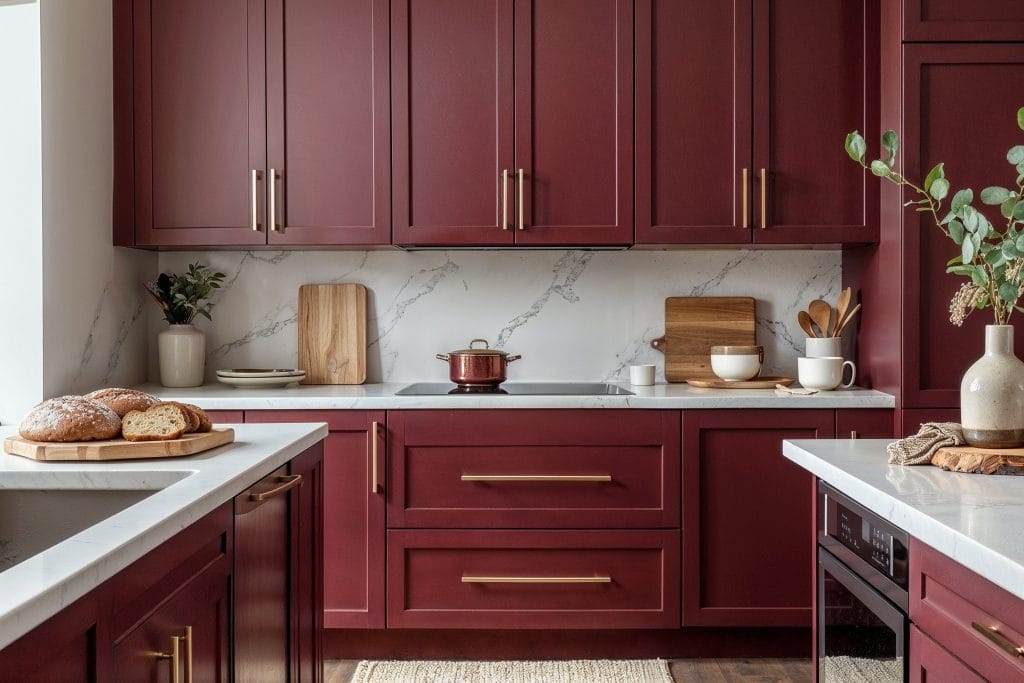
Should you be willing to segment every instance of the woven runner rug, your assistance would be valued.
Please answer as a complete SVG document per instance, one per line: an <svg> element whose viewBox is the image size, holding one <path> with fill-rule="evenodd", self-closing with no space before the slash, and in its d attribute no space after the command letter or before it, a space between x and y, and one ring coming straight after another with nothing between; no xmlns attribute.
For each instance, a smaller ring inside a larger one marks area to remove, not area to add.
<svg viewBox="0 0 1024 683"><path fill-rule="evenodd" d="M363 660L359 663L352 678L352 683L673 683L666 661L657 660L578 660L544 661L384 661Z"/></svg>

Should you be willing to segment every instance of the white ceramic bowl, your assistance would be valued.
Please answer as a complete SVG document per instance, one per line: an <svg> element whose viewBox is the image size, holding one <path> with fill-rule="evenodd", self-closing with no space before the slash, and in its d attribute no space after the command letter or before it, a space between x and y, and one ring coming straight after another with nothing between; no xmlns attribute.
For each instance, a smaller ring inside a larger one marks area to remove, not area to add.
<svg viewBox="0 0 1024 683"><path fill-rule="evenodd" d="M726 381L742 381L751 379L757 376L760 371L763 360L763 346L714 346L711 350L711 363L712 371L720 378Z"/></svg>

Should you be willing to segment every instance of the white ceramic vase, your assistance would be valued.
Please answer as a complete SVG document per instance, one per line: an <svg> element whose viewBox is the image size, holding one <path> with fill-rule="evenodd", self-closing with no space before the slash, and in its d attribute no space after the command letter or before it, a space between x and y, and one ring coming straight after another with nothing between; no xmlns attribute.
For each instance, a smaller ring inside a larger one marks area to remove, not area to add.
<svg viewBox="0 0 1024 683"><path fill-rule="evenodd" d="M195 387L203 384L205 365L205 335L192 324L172 324L158 334L159 365L161 384L166 387Z"/></svg>
<svg viewBox="0 0 1024 683"><path fill-rule="evenodd" d="M961 420L965 440L972 446L994 448L1010 448L1024 445L1024 363L1014 355L1014 328L1010 325L986 325L985 354L968 369L961 382Z"/></svg>

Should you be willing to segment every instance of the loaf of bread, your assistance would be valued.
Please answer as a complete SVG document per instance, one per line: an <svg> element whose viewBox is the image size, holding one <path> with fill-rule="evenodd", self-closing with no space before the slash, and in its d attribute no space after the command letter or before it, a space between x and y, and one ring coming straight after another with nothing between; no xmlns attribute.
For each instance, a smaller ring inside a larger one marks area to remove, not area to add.
<svg viewBox="0 0 1024 683"><path fill-rule="evenodd" d="M116 412L101 402L79 396L64 396L43 401L28 412L18 429L21 437L31 441L52 442L71 442L103 440L116 438L121 431L122 421Z"/></svg>
<svg viewBox="0 0 1024 683"><path fill-rule="evenodd" d="M143 411L160 402L158 398L148 393L136 390L123 388L105 388L89 393L84 397L99 401L113 410L121 417L133 410Z"/></svg>
<svg viewBox="0 0 1024 683"><path fill-rule="evenodd" d="M191 423L190 412L182 406L174 403L164 402L153 406L144 411L132 411L126 414L122 420L122 433L125 439L132 441L148 441L177 439L185 433Z"/></svg>
<svg viewBox="0 0 1024 683"><path fill-rule="evenodd" d="M210 432L212 429L212 422L205 410L193 404L187 403L183 403L184 406L194 413L199 420L199 426L193 431L200 432Z"/></svg>
<svg viewBox="0 0 1024 683"><path fill-rule="evenodd" d="M157 406L162 405L173 405L181 409L188 423L184 433L192 433L197 431L201 423L201 419L192 407L191 409L188 404L181 403L176 401L164 401L156 404Z"/></svg>

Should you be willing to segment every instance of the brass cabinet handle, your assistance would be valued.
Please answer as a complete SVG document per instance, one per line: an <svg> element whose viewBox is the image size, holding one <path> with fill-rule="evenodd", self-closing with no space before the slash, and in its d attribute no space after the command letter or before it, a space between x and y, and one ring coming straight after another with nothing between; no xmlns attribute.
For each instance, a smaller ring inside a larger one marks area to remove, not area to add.
<svg viewBox="0 0 1024 683"><path fill-rule="evenodd" d="M534 584L579 584L602 583L612 583L611 576L560 576L556 577L550 576L470 576L464 575L461 579L462 583Z"/></svg>
<svg viewBox="0 0 1024 683"><path fill-rule="evenodd" d="M259 221L259 182L261 178L261 172L256 169L251 169L251 226L252 230L257 232L261 230L261 225Z"/></svg>
<svg viewBox="0 0 1024 683"><path fill-rule="evenodd" d="M193 683L193 679L192 654L193 650L192 631L192 626L186 626L184 639L185 643L185 683Z"/></svg>
<svg viewBox="0 0 1024 683"><path fill-rule="evenodd" d="M742 168L742 190L741 195L742 199L741 203L742 207L742 229L749 229L749 222L748 218L749 210L748 203L749 181L748 176L749 172L747 168Z"/></svg>
<svg viewBox="0 0 1024 683"><path fill-rule="evenodd" d="M766 183L766 169L762 168L760 169L761 207L760 205L761 213L761 229L767 229L767 206Z"/></svg>
<svg viewBox="0 0 1024 683"><path fill-rule="evenodd" d="M1012 656L1017 657L1024 657L1024 647L1016 646L1001 633L999 632L998 627L985 625L976 622L972 622L972 627L1003 650Z"/></svg>
<svg viewBox="0 0 1024 683"><path fill-rule="evenodd" d="M171 653L158 652L152 653L152 656L159 660L169 659L171 671L171 683L179 683L181 667L181 660L180 646L181 642L184 638L177 636L171 636Z"/></svg>
<svg viewBox="0 0 1024 683"><path fill-rule="evenodd" d="M371 479L370 492L374 494L378 493L378 446L379 422L373 421L371 427L370 440L371 438Z"/></svg>
<svg viewBox="0 0 1024 683"><path fill-rule="evenodd" d="M594 483L611 482L613 478L609 475L500 475L478 474L464 474L460 476L461 481L476 482L571 482Z"/></svg>
<svg viewBox="0 0 1024 683"><path fill-rule="evenodd" d="M278 477L278 481L280 485L268 491L257 493L251 493L249 497L252 502L262 502L282 494L300 485L302 480L302 475L298 474L293 475L286 475Z"/></svg>
<svg viewBox="0 0 1024 683"><path fill-rule="evenodd" d="M279 172L272 168L269 171L269 225L271 231L279 231L279 226L277 218L276 197L276 190L277 182L280 178Z"/></svg>
<svg viewBox="0 0 1024 683"><path fill-rule="evenodd" d="M508 169L502 169L502 230L508 230Z"/></svg>
<svg viewBox="0 0 1024 683"><path fill-rule="evenodd" d="M524 213L524 169L520 168L518 170L518 230L525 230Z"/></svg>

